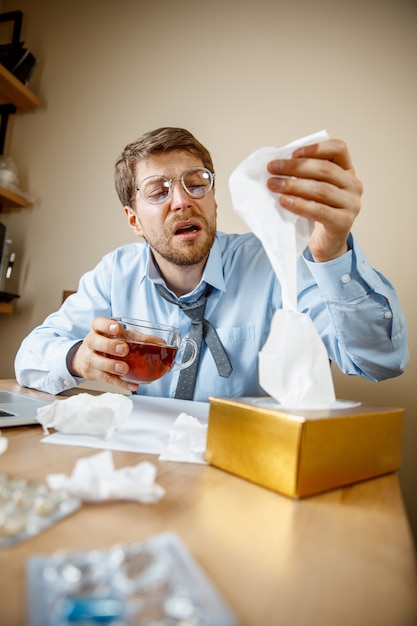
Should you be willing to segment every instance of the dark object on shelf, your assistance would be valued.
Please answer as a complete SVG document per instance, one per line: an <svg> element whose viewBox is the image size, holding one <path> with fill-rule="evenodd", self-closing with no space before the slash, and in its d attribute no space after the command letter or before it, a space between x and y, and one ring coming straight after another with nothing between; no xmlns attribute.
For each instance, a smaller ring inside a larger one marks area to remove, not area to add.
<svg viewBox="0 0 417 626"><path fill-rule="evenodd" d="M9 115L16 112L16 107L11 104L0 104L0 154L2 155L3 153L8 123Z"/></svg>
<svg viewBox="0 0 417 626"><path fill-rule="evenodd" d="M37 64L37 60L32 53L23 46L24 42L20 41L20 35L23 15L21 11L13 11L0 14L0 23L13 22L13 26L12 39L11 43L3 44L0 45L0 63L4 65L14 76L24 84L27 85Z"/></svg>
<svg viewBox="0 0 417 626"><path fill-rule="evenodd" d="M2 291L0 291L0 302L6 302L6 303L10 302L15 299L20 297L20 295L6 292Z"/></svg>
<svg viewBox="0 0 417 626"><path fill-rule="evenodd" d="M11 302L13 299L21 297L17 294L11 293L7 288L13 286L9 279L12 273L15 259L15 254L9 250L12 241L8 237L6 228L4 224L0 223L0 302Z"/></svg>
<svg viewBox="0 0 417 626"><path fill-rule="evenodd" d="M28 84L35 68L37 61L36 59L30 51L23 47L23 41L16 45L0 45L0 62L7 69L19 80L26 85Z"/></svg>

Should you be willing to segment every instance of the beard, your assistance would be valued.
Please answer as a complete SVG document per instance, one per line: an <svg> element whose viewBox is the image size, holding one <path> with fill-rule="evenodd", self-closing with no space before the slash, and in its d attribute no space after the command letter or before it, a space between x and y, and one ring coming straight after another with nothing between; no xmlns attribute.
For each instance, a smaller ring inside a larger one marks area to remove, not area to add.
<svg viewBox="0 0 417 626"><path fill-rule="evenodd" d="M197 264L207 258L215 239L216 231L216 222L209 222L203 218L199 217L199 221L202 225L202 231L198 240L186 241L176 241L172 234L174 230L172 225L166 225L156 233L144 233L143 237L147 241L153 252L157 254L170 263L180 266L189 266ZM185 219L192 219L192 216L186 216L182 215L181 222Z"/></svg>

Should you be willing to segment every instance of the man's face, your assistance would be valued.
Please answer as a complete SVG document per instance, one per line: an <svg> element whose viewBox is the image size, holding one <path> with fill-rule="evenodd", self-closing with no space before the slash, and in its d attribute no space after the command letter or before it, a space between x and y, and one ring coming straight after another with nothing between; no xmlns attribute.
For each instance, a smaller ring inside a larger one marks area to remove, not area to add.
<svg viewBox="0 0 417 626"><path fill-rule="evenodd" d="M163 259L173 264L183 266L199 264L207 259L215 237L217 208L213 189L206 195L199 199L192 198L186 193L179 180L173 183L171 196L161 204L149 204L136 191L136 211L129 207L125 207L130 226L138 236L143 237L149 244L157 261ZM137 166L137 187L147 176L162 175L169 179L180 178L187 168L203 167L203 163L196 157L182 150L159 154L140 161Z"/></svg>

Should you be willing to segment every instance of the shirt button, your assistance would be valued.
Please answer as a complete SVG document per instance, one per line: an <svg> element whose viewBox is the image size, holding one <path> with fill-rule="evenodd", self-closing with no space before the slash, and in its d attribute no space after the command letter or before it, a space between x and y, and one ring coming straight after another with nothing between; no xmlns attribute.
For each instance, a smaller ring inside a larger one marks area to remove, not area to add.
<svg viewBox="0 0 417 626"><path fill-rule="evenodd" d="M387 311L384 315L384 318L387 319L391 319L393 316L391 311Z"/></svg>
<svg viewBox="0 0 417 626"><path fill-rule="evenodd" d="M341 278L342 283L344 283L346 284L350 282L351 278L352 277L348 274L343 274Z"/></svg>

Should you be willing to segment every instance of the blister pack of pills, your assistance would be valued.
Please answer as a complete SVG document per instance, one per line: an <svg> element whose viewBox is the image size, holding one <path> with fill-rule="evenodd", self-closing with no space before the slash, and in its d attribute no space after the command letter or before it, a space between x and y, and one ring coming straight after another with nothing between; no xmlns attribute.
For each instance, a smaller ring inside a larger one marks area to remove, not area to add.
<svg viewBox="0 0 417 626"><path fill-rule="evenodd" d="M65 491L50 491L43 483L32 483L18 477L10 477L5 474L0 474L0 547L9 546L36 535L79 508L81 504L80 500L70 496Z"/></svg>
<svg viewBox="0 0 417 626"><path fill-rule="evenodd" d="M27 598L28 626L69 626L73 624L86 625L101 623L120 626L237 626L237 619L218 591L175 533L163 533L145 541L112 548L108 550L71 553L60 552L50 556L35 556L28 560L27 567Z"/></svg>

